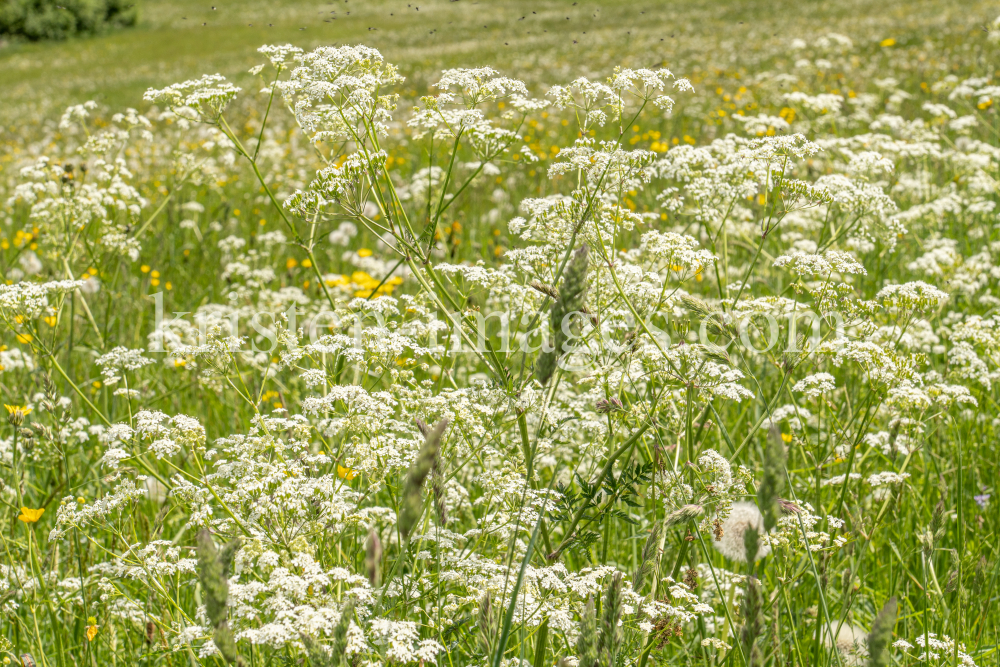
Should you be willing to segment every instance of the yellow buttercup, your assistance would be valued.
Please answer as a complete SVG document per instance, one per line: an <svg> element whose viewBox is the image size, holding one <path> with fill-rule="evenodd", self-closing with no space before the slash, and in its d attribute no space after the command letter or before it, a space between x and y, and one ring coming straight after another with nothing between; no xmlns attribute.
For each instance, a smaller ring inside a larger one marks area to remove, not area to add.
<svg viewBox="0 0 1000 667"><path fill-rule="evenodd" d="M18 516L18 520L28 523L35 523L40 519L45 510L44 508L34 509L25 507L21 507L21 514Z"/></svg>

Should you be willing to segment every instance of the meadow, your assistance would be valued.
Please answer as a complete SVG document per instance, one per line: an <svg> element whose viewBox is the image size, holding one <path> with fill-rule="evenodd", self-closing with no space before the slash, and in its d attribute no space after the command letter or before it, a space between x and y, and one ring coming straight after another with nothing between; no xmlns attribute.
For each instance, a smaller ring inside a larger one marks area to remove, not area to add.
<svg viewBox="0 0 1000 667"><path fill-rule="evenodd" d="M0 655L5 666L236 665L507 667L998 665L998 530L1000 307L1000 16L991 2L731 2L384 1L195 3L144 1L138 26L87 39L0 45L0 415Z"/></svg>

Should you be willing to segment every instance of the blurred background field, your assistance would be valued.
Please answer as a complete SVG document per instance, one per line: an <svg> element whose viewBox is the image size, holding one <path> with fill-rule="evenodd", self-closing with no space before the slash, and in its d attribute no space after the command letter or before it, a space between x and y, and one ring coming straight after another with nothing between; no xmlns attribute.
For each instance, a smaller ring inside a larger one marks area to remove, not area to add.
<svg viewBox="0 0 1000 667"><path fill-rule="evenodd" d="M996 3L983 0L895 0L873 3L862 0L821 1L807 0L668 0L639 2L544 0L360 0L324 3L283 0L178 0L140 0L138 27L96 37L41 43L5 42L0 51L0 124L8 127L12 119L29 116L38 121L67 104L91 99L111 107L140 106L144 89L215 71L248 84L246 71L260 60L254 49L264 43L293 43L302 47L361 43L378 48L389 61L397 63L419 89L421 76L431 76L443 66L479 66L486 63L539 85L570 76L604 74L615 65L634 67L666 66L696 80L700 71L750 72L794 57L787 47L793 38L810 41L831 31L850 35L861 51L877 52L882 41L893 38L896 49L922 50L930 39L960 51L971 41L981 40L996 15ZM911 60L915 75L948 60L948 54L928 52Z"/></svg>

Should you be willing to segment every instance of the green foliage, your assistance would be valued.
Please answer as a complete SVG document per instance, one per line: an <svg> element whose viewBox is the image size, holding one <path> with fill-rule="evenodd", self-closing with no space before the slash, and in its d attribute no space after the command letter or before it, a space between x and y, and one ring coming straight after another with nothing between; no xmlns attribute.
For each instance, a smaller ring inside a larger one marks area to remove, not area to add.
<svg viewBox="0 0 1000 667"><path fill-rule="evenodd" d="M597 667L616 664L616 658L622 642L623 634L618 624L622 614L622 573L616 573L606 586L602 603L600 618L598 618L593 597L589 598L581 616L580 634L577 641L576 649L580 667Z"/></svg>
<svg viewBox="0 0 1000 667"><path fill-rule="evenodd" d="M137 20L138 11L134 0L5 0L0 7L0 35L24 38L32 41L45 40L59 40L75 36L98 34L112 28L134 26Z"/></svg>
<svg viewBox="0 0 1000 667"><path fill-rule="evenodd" d="M897 616L897 601L894 596L888 600L876 616L867 640L870 667L887 667L890 663L889 647L892 641L892 635Z"/></svg>
<svg viewBox="0 0 1000 667"><path fill-rule="evenodd" d="M545 667L546 663L545 660L549 634L548 629L548 618L545 618L539 628L537 641L536 642L534 660L532 664L533 667Z"/></svg>
<svg viewBox="0 0 1000 667"><path fill-rule="evenodd" d="M768 434L766 447L764 451L763 472L758 490L758 505L764 518L764 528L768 531L774 528L781 513L780 496L785 486L785 465L786 457L784 445L778 427L772 427Z"/></svg>
<svg viewBox="0 0 1000 667"><path fill-rule="evenodd" d="M589 483L577 474L576 479L579 490L559 487L561 498L553 519L557 521L566 521L577 512L584 524L563 547L581 551L601 539L596 529L609 520L618 519L628 524L636 524L626 508L641 508L639 490L652 479L653 463L637 463L625 466L616 478L613 471L594 483Z"/></svg>
<svg viewBox="0 0 1000 667"><path fill-rule="evenodd" d="M578 667L597 667L599 658L598 648L599 644L599 632L594 599L589 597L580 619L580 633L577 639L576 650L576 656L578 660Z"/></svg>
<svg viewBox="0 0 1000 667"><path fill-rule="evenodd" d="M425 480L431 472L439 456L439 449L444 431L448 424L447 420L443 420L434 427L427 430L424 444L419 451L415 460L408 470L404 482L401 509L398 520L399 533L406 539L415 527L420 517L423 507L422 489Z"/></svg>
<svg viewBox="0 0 1000 667"><path fill-rule="evenodd" d="M564 321L566 317L578 312L584 307L587 289L588 247L584 245L574 251L570 260L566 267L562 284L558 291L558 297L552 307L550 314L550 328L553 337L550 349L541 353L536 364L535 374L541 384L546 384L553 375L559 358L567 351L564 347L568 337L564 327L572 327L572 323Z"/></svg>
<svg viewBox="0 0 1000 667"><path fill-rule="evenodd" d="M657 552L661 530L660 524L654 524L645 542L641 553L639 565L633 573L632 582L633 591L641 591L644 583L648 575L654 570L656 561Z"/></svg>
<svg viewBox="0 0 1000 667"><path fill-rule="evenodd" d="M333 631L328 651L316 638L302 634L302 642L306 648L312 667L342 667L350 664L345 653L347 642L347 633L354 615L355 604L352 597L346 603L341 611L341 615Z"/></svg>
<svg viewBox="0 0 1000 667"><path fill-rule="evenodd" d="M213 640L220 653L228 663L240 665L244 664L238 653L234 636L228 625L228 578L232 561L241 544L241 540L237 538L227 543L221 551L216 549L211 533L206 528L198 532L197 541L198 572L205 603L206 615L212 628L214 628Z"/></svg>
<svg viewBox="0 0 1000 667"><path fill-rule="evenodd" d="M479 601L476 622L476 635L479 652L483 655L490 655L496 642L497 634L500 629L500 610L493 605L491 593L487 591Z"/></svg>
<svg viewBox="0 0 1000 667"><path fill-rule="evenodd" d="M445 487L444 464L440 452L440 448L438 448L433 460L430 476L430 480L431 490L433 494L438 521L442 525L448 524L448 508ZM426 439L434 430L420 419L415 419L418 428Z"/></svg>
<svg viewBox="0 0 1000 667"><path fill-rule="evenodd" d="M741 613L743 617L743 623L740 636L747 667L759 667L764 664L762 651L757 639L763 631L764 621L763 601L760 581L755 576L748 576L746 582L746 587L743 601L741 605Z"/></svg>
<svg viewBox="0 0 1000 667"><path fill-rule="evenodd" d="M599 628L598 651L598 665L616 665L618 654L622 644L624 634L619 624L623 611L623 598L622 593L623 577L620 572L613 575L606 588Z"/></svg>

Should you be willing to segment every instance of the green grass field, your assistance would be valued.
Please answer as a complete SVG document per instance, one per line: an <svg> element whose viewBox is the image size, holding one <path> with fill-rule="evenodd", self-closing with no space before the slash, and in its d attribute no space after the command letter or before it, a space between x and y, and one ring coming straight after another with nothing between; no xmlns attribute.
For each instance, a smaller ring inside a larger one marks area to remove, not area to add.
<svg viewBox="0 0 1000 667"><path fill-rule="evenodd" d="M487 63L508 73L544 82L544 73L604 71L616 65L677 67L681 63L706 70L716 68L744 70L773 60L795 36L807 39L828 30L861 31L873 40L880 35L917 40L935 32L967 36L993 20L991 3L979 0L957 3L922 0L880 2L875 12L868 2L769 2L762 0L739 0L731 2L665 0L658 2L615 3L595 1L428 0L424 3L377 0L323 3L245 0L214 5L209 2L161 2L146 0L140 7L140 26L113 34L52 44L8 44L0 50L0 76L5 114L27 107L32 114L91 99L113 106L139 106L144 89L209 71L238 79L258 60L253 50L262 44L294 43L305 48L322 45L363 43L377 48L419 82L425 83L430 71L447 66L475 67Z"/></svg>

